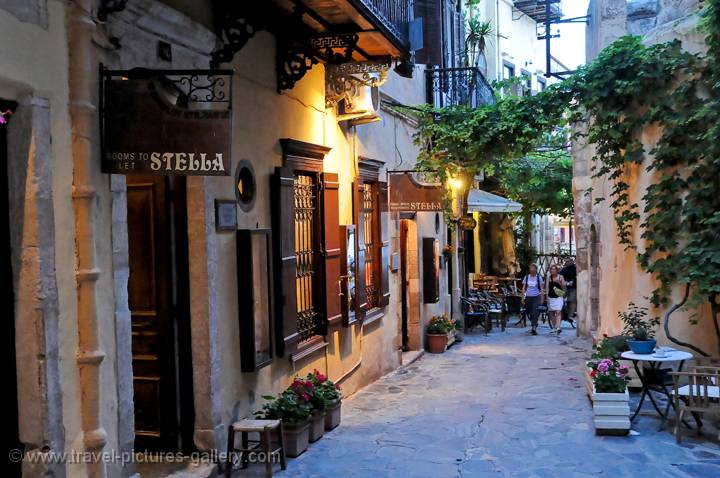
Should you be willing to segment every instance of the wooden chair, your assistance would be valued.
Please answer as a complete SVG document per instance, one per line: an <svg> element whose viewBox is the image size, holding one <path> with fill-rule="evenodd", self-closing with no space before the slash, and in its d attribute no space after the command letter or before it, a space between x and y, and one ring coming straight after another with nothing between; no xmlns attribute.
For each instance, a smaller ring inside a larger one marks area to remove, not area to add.
<svg viewBox="0 0 720 478"><path fill-rule="evenodd" d="M681 442L680 426L686 411L692 413L698 425L698 435L701 431L702 423L699 414L720 412L720 367L695 367L691 372L669 372L673 379L673 399L675 404L676 418L674 432L677 443Z"/></svg>
<svg viewBox="0 0 720 478"><path fill-rule="evenodd" d="M252 452L263 452L266 458L265 463L266 477L272 477L273 457L279 455L282 470L286 470L286 460L283 439L283 426L280 420L243 419L231 424L228 429L227 453L225 467L225 477L230 478L232 473L234 451L241 452L241 469L246 469L249 463L248 454ZM241 433L242 448L235 448L235 433ZM279 448L272 449L272 437L274 433L278 438ZM260 436L258 440L249 440L249 433L256 433Z"/></svg>

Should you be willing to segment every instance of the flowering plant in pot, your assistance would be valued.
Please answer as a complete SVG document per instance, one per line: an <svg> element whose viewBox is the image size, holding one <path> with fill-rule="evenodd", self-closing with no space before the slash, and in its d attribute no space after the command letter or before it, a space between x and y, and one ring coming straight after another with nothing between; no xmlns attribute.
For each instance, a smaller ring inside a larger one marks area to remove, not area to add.
<svg viewBox="0 0 720 478"><path fill-rule="evenodd" d="M656 346L655 334L655 328L659 323L659 318L655 317L647 318L647 308L638 306L632 302L630 302L627 310L619 313L618 316L624 325L623 334L628 337L627 344L634 353L641 354L651 354Z"/></svg>
<svg viewBox="0 0 720 478"><path fill-rule="evenodd" d="M283 439L286 455L290 457L297 457L307 449L309 440L309 421L313 408L310 402L310 396L305 391L300 394L291 389L287 389L278 396L263 396L268 402L263 405L262 410L255 413L256 417L263 419L280 419L283 423Z"/></svg>
<svg viewBox="0 0 720 478"><path fill-rule="evenodd" d="M319 383L328 378L315 369L313 372L309 373L305 379L296 378L289 388L301 396L307 395L312 406L311 419L309 435L309 441L314 442L318 440L323 436L325 427L324 426L327 401L324 391L319 387Z"/></svg>
<svg viewBox="0 0 720 478"><path fill-rule="evenodd" d="M626 351L630 350L627 344L628 337L623 335L609 336L603 333L603 339L593 345L593 351L592 358L598 360L608 358L615 360L621 365L624 365L628 370L627 375L628 381L627 386L631 388L640 388L642 385L636 374L631 361L622 359L621 354ZM589 388L588 393L592 395L592 382L588 379Z"/></svg>
<svg viewBox="0 0 720 478"><path fill-rule="evenodd" d="M630 422L629 395L627 391L628 374L629 370L627 366L620 364L615 358L604 358L588 361L587 365L593 385L593 392L591 396L593 403L594 421L597 434L603 434L626 435L630 428Z"/></svg>
<svg viewBox="0 0 720 478"><path fill-rule="evenodd" d="M324 374L320 373L317 369L307 376L314 384L317 390L323 395L325 404L325 430L332 430L340 424L341 418L341 399L342 399L340 386L327 378Z"/></svg>
<svg viewBox="0 0 720 478"><path fill-rule="evenodd" d="M454 334L456 326L456 322L444 316L436 316L432 317L426 327L426 340L429 353L443 353L450 341L450 334Z"/></svg>

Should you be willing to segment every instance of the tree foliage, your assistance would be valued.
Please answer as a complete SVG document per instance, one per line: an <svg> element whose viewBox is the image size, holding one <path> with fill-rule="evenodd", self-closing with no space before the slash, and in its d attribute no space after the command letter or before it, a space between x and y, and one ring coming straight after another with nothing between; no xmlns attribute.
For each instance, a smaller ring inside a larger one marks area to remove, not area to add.
<svg viewBox="0 0 720 478"><path fill-rule="evenodd" d="M420 110L420 128L415 140L424 147L419 158L420 167L437 172L441 179L457 174L484 171L489 174L523 166L515 164L542 145L544 137L568 122L584 124L586 129L574 137L595 147L594 177L607 177L613 186L607 199L613 209L620 243L636 251L639 265L657 279L659 285L651 297L656 306L668 302L672 285L687 285L690 290L690 305L697 305L707 300L712 304L716 330L720 336L718 321L720 284L720 110L720 0L708 0L701 15L708 48L708 54L695 54L683 50L679 41L646 46L638 36L622 37L602 51L595 60L562 82L551 86L534 96L498 98L497 103L474 109L461 106L438 109L427 107ZM652 176L652 183L639 202L632 201L631 184L626 180L631 169L645 168ZM657 128L659 138L651 144L644 144L643 134L652 127Z"/></svg>

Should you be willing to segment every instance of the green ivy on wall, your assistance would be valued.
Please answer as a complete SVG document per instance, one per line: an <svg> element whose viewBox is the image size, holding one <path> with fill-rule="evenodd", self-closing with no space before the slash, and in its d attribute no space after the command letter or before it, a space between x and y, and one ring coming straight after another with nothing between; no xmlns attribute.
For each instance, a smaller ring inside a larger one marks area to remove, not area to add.
<svg viewBox="0 0 720 478"><path fill-rule="evenodd" d="M622 37L606 48L590 63L562 82L552 85L535 96L498 98L495 104L474 108L459 106L437 109L427 106L418 111L420 127L415 139L423 148L419 158L419 167L438 172L440 179L481 171L491 174L537 150L544 138L566 124L585 125L574 137L595 147L594 177L607 177L612 185L608 200L614 212L620 242L636 252L639 265L660 283L650 298L655 305L668 304L673 285L685 285L690 306L698 306L707 301L711 304L716 332L720 340L720 325L718 321L720 286L720 58L720 0L708 0L701 14L701 27L706 34L708 53L703 55L684 52L679 41L646 46L638 36ZM652 176L652 182L639 203L631 200L631 184L625 181L631 168L645 168ZM659 139L650 146L644 145L640 134L652 127L657 127Z"/></svg>

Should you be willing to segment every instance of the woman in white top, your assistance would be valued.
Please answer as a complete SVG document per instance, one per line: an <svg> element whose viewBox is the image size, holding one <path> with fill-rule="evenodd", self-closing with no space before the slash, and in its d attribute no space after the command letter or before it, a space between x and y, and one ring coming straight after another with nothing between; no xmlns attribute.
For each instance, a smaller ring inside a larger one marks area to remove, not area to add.
<svg viewBox="0 0 720 478"><path fill-rule="evenodd" d="M522 284L522 292L523 302L526 312L530 319L531 325L531 331L532 335L537 335L538 317L538 306L543 302L544 288L544 282L542 278L538 273L538 269L536 264L531 264L529 270L529 274L524 277Z"/></svg>

